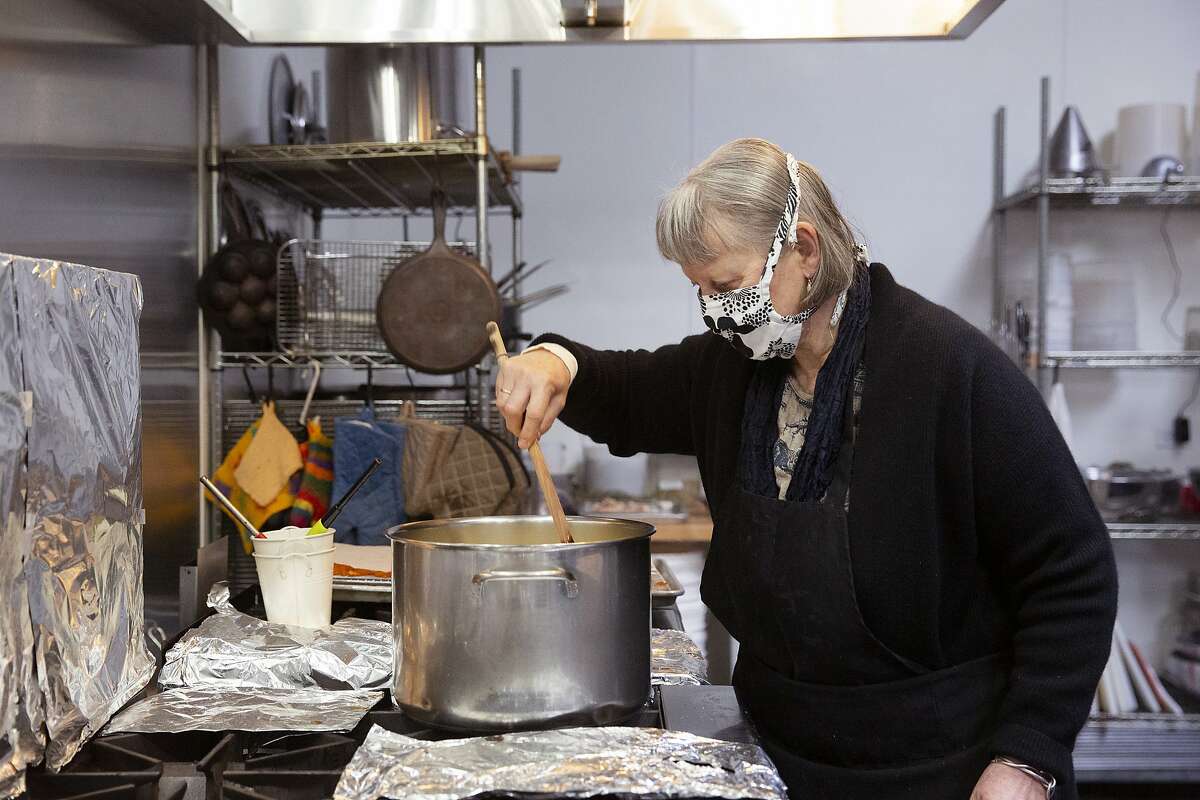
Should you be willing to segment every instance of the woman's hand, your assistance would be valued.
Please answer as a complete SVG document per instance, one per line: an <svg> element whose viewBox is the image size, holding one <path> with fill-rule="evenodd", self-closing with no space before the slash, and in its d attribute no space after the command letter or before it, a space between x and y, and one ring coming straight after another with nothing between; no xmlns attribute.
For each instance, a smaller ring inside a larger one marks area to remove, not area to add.
<svg viewBox="0 0 1200 800"><path fill-rule="evenodd" d="M985 770L971 794L970 800L1046 800L1046 790L1036 779L1013 767L999 763L991 763Z"/></svg>
<svg viewBox="0 0 1200 800"><path fill-rule="evenodd" d="M496 383L496 406L505 419L508 430L518 437L518 447L527 449L550 428L564 406L571 381L570 372L560 358L547 350L534 350L506 359L501 367Z"/></svg>

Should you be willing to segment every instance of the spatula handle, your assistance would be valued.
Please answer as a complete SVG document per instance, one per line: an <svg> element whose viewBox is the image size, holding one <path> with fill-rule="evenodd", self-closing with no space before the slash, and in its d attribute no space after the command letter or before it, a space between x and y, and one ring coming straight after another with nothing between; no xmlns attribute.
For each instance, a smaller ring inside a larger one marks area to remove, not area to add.
<svg viewBox="0 0 1200 800"><path fill-rule="evenodd" d="M535 440L530 446L529 451L536 475L547 506L553 519L558 538L561 543L569 543L574 541L570 533L565 515L543 453L539 441ZM495 322L489 322L487 326L489 338L496 356L501 363L509 357L500 330Z"/></svg>

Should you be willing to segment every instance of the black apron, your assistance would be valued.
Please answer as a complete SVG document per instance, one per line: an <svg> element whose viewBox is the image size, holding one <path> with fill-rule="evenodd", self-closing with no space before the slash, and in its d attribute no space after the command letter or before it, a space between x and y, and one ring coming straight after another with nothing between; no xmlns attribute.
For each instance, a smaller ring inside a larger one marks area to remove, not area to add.
<svg viewBox="0 0 1200 800"><path fill-rule="evenodd" d="M741 646L733 682L794 800L887 800L894 798L966 800L991 758L989 742L996 725L996 711L1007 683L1008 669L1003 657L993 656L933 671L896 653L876 637L865 624L856 599L846 514L853 448L853 402L848 397L839 456L826 498L820 502L792 502L746 492L739 475L722 502L701 583L702 598Z"/></svg>

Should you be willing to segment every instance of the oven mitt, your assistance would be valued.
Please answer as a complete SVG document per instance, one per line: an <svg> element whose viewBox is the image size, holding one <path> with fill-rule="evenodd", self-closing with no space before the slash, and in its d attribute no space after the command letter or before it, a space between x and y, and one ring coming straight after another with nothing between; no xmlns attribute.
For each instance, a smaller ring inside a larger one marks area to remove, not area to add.
<svg viewBox="0 0 1200 800"><path fill-rule="evenodd" d="M295 502L290 513L288 523L298 527L310 527L314 520L324 517L330 503L333 481L333 439L324 434L319 418L312 418L306 425L308 436L304 461L304 467Z"/></svg>
<svg viewBox="0 0 1200 800"><path fill-rule="evenodd" d="M303 467L298 444L295 438L276 416L273 403L266 403L264 407L258 430L233 474L239 484L258 505L268 505L287 485L292 476Z"/></svg>
<svg viewBox="0 0 1200 800"><path fill-rule="evenodd" d="M250 425L227 455L222 463L212 477L214 484L247 518L253 525L261 530L264 522L280 512L291 507L294 497L287 486L265 506L258 505L238 484L235 477L235 472L258 431L261 420L257 420ZM248 532L240 525L233 523L241 536L244 550L248 554L252 552L252 546ZM209 500L216 503L215 497Z"/></svg>
<svg viewBox="0 0 1200 800"><path fill-rule="evenodd" d="M405 493L405 511L409 518L434 516L434 509L438 505L440 484L436 479L442 470L458 436L458 430L452 426L429 420L410 418L405 421L408 429L403 466L403 474Z"/></svg>
<svg viewBox="0 0 1200 800"><path fill-rule="evenodd" d="M468 425L460 427L452 449L441 469L431 483L435 498L433 513L436 518L451 518L511 513L516 510L522 492L530 486L529 478L516 452L498 436L478 426Z"/></svg>
<svg viewBox="0 0 1200 800"><path fill-rule="evenodd" d="M391 527L406 520L402 479L402 469L406 432L403 425L376 421L368 408L357 418L340 418L335 420L333 492L332 497L340 499L377 456L384 461L353 499L344 508L334 524L336 542L363 545L387 544L386 532Z"/></svg>

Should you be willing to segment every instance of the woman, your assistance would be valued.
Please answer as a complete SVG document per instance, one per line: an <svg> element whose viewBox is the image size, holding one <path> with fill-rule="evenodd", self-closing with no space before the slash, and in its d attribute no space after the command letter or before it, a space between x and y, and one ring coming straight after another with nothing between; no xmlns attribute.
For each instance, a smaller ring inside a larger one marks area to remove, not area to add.
<svg viewBox="0 0 1200 800"><path fill-rule="evenodd" d="M1071 752L1109 653L1117 599L1111 542L1064 443L1034 387L985 336L955 315L897 284L884 266L868 262L818 174L768 142L743 138L719 148L661 202L657 224L659 249L697 286L707 333L653 351L602 352L550 335L500 369L496 403L525 448L557 418L621 455L660 451L696 455L716 526L701 585L702 599L742 646L733 681L794 798L1074 799Z"/></svg>

